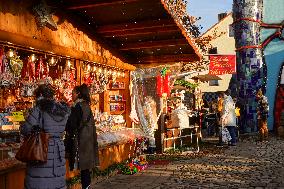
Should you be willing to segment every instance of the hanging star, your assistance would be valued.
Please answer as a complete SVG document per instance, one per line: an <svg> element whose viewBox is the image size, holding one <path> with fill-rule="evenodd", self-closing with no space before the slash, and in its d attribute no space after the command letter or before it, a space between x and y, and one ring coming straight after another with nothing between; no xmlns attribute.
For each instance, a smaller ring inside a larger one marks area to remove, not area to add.
<svg viewBox="0 0 284 189"><path fill-rule="evenodd" d="M38 26L41 28L45 27L45 26L54 31L58 30L57 29L57 25L53 19L52 16L52 14L49 8L44 0L41 1L41 2L33 7L33 10L36 15L36 18Z"/></svg>

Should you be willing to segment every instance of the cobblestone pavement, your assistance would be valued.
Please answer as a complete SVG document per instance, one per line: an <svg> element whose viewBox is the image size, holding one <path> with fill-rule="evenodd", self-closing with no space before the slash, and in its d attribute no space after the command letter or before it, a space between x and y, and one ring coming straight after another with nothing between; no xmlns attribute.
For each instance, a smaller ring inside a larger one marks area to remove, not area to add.
<svg viewBox="0 0 284 189"><path fill-rule="evenodd" d="M142 172L132 175L123 175L119 174L94 185L93 188L102 189L125 189L129 188L136 189L140 188L147 189L177 189L198 188L207 189L205 188L232 189L238 188L259 189L279 189L284 188L284 141L274 137L270 138L268 142L255 142L255 138L249 137L238 143L237 147L230 147L221 150L215 147L208 153L194 156L182 160L174 161L166 165L155 165Z"/></svg>

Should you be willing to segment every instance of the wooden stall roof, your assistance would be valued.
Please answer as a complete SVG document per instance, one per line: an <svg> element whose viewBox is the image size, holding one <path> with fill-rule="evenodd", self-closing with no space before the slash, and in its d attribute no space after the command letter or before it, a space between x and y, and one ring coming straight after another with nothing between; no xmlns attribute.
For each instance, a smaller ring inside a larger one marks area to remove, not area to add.
<svg viewBox="0 0 284 189"><path fill-rule="evenodd" d="M92 0L63 0L59 1L51 0L46 1L52 6L60 7L61 10L67 10L69 16L72 15L73 19L80 28L84 27L87 31L109 47L110 51L126 62L135 65L140 64L159 64L179 62L182 61L187 62L200 60L201 55L197 47L182 25L181 20L174 19L173 14L176 13L170 11L165 0ZM177 2L183 2L180 0Z"/></svg>

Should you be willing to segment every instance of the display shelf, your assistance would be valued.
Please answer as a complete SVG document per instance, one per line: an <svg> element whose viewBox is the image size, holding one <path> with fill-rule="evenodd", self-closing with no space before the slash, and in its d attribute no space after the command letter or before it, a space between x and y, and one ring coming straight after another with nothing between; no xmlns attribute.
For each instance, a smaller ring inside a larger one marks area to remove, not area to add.
<svg viewBox="0 0 284 189"><path fill-rule="evenodd" d="M100 104L100 111L102 112L106 112L111 115L123 115L124 118L126 122L127 127L131 127L131 121L128 115L130 114L131 106L131 101L130 92L128 87L130 82L129 72L125 73L125 77L122 77L116 78L116 81L110 80L108 85L107 86L107 90L103 92L100 96L100 102L105 102Z"/></svg>

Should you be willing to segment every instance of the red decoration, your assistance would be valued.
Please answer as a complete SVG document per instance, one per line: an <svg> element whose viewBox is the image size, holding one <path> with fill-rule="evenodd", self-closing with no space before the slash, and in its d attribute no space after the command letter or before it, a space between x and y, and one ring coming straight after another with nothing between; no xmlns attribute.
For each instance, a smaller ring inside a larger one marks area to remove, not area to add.
<svg viewBox="0 0 284 189"><path fill-rule="evenodd" d="M32 63L31 57L27 59L26 59L24 63L24 67L23 67L21 75L22 75L22 78L26 78L29 80L27 81L33 82L35 79L35 65L33 61Z"/></svg>
<svg viewBox="0 0 284 189"><path fill-rule="evenodd" d="M48 75L48 70L46 65L44 64L43 59L44 58L40 57L38 62L37 65L36 72L35 76L37 80L38 78L38 80L46 78Z"/></svg>
<svg viewBox="0 0 284 189"><path fill-rule="evenodd" d="M163 93L163 87L164 89L163 83L163 79L161 75L159 74L156 78L157 83L156 86L156 92L159 97L161 97Z"/></svg>
<svg viewBox="0 0 284 189"><path fill-rule="evenodd" d="M234 55L211 55L210 57L209 74L214 75L232 74L236 72L236 56Z"/></svg>
<svg viewBox="0 0 284 189"><path fill-rule="evenodd" d="M164 84L163 82L164 86L164 90L163 93L167 93L167 96L170 96L170 88L169 84L170 78L168 74L166 74L164 78Z"/></svg>
<svg viewBox="0 0 284 189"><path fill-rule="evenodd" d="M4 56L5 52L4 54L4 49L2 48L0 48L0 73L1 75L4 71L3 64L4 66L3 62Z"/></svg>

